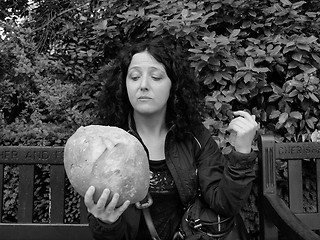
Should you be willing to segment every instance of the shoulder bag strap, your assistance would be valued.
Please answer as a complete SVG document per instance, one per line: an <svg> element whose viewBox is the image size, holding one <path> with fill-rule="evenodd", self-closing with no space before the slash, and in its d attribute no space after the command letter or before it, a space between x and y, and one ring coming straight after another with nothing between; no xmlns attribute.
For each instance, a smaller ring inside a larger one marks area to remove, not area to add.
<svg viewBox="0 0 320 240"><path fill-rule="evenodd" d="M149 206L151 206L153 202L153 201L151 196L149 192L146 197L142 200L139 202L138 202L135 204L137 208L142 210L145 220L147 226L153 240L161 240L156 230L150 213Z"/></svg>
<svg viewBox="0 0 320 240"><path fill-rule="evenodd" d="M153 222L150 212L149 208L143 208L142 210L145 220L146 223L150 233L153 240L161 240L160 237L159 237L154 225Z"/></svg>

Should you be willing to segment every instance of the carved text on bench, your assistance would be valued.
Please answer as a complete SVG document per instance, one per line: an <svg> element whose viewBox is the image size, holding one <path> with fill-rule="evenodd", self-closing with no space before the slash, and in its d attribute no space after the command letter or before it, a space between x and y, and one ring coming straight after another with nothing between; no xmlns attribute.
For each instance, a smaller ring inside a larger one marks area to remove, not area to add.
<svg viewBox="0 0 320 240"><path fill-rule="evenodd" d="M26 162L26 164L31 163L50 163L54 164L55 163L61 163L62 160L63 162L63 148L61 147L56 148L48 147L0 147L0 161L4 163L14 163L20 161Z"/></svg>
<svg viewBox="0 0 320 240"><path fill-rule="evenodd" d="M309 153L310 154L319 153L319 157L320 155L320 143L314 143L307 142L303 143L299 143L301 144L299 145L296 143L281 143L277 146L276 153L277 157L282 158L286 158L289 154L289 156L294 158L295 159L304 158L308 158Z"/></svg>

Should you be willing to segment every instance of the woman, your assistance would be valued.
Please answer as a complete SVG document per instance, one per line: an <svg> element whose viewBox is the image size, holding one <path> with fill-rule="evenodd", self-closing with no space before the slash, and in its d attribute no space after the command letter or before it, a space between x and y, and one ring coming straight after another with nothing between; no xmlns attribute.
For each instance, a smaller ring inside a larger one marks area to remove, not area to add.
<svg viewBox="0 0 320 240"><path fill-rule="evenodd" d="M153 204L149 207L156 230L162 240L171 240L178 228L185 209L195 198L199 187L205 200L216 212L225 216L233 216L237 214L245 203L250 192L252 183L255 177L253 166L256 154L251 151L251 146L257 127L254 116L244 111L234 111L235 118L230 122L228 129L237 133L234 151L227 155L223 155L207 129L201 123L201 105L198 99L198 88L196 80L182 54L171 45L160 40L153 40L134 45L120 55L111 76L107 81L103 93L104 98L101 102L101 115L103 124L117 126L127 130L141 141L148 153L150 166L150 185L149 192L153 199ZM89 223L95 239L124 239L128 240L143 239L152 239L140 210L128 201L117 208L118 194L114 194L110 203L106 205L110 192L106 188L97 203L93 202L94 187L90 187L85 196L85 203L89 212Z"/></svg>

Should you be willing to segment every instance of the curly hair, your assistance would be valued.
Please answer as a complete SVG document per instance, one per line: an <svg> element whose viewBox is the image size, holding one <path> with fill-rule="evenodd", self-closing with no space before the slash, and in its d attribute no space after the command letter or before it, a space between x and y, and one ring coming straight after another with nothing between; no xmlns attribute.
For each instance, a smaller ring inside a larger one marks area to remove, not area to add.
<svg viewBox="0 0 320 240"><path fill-rule="evenodd" d="M175 125L181 137L187 131L195 127L201 123L201 107L199 95L199 86L194 73L188 62L184 52L174 43L167 40L158 38L134 44L123 50L113 64L111 72L107 78L103 89L101 95L99 110L99 115L101 120L101 124L116 126L124 128L127 124L128 114L132 111L132 107L129 101L126 86L126 77L131 60L134 54L146 51L153 56L156 60L164 65L166 72L172 83L172 85L167 105L166 120L167 126Z"/></svg>

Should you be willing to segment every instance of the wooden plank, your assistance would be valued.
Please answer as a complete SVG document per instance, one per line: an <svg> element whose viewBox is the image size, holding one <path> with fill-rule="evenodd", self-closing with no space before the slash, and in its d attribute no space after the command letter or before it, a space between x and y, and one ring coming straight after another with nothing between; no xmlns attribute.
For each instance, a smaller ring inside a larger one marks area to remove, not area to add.
<svg viewBox="0 0 320 240"><path fill-rule="evenodd" d="M18 208L18 222L21 223L30 223L32 222L33 214L33 209L34 177L34 166L32 165L19 165L19 179Z"/></svg>
<svg viewBox="0 0 320 240"><path fill-rule="evenodd" d="M259 164L259 179L258 177L259 183L259 210L260 240L273 240L278 239L278 230L272 221L273 219L269 218L266 214L271 213L266 209L264 204L262 204L264 195L276 195L277 193L276 189L275 166L275 162L274 155L275 157L274 141L274 137L269 135L269 136L265 135L260 137L258 142L260 151L259 152L259 156L258 160Z"/></svg>
<svg viewBox="0 0 320 240"><path fill-rule="evenodd" d="M293 212L289 209L285 203L281 198L276 195L266 194L263 199L264 212L281 231L285 235L288 240L295 239L316 240L320 240L320 236L319 236L312 231L306 223L301 222Z"/></svg>
<svg viewBox="0 0 320 240"><path fill-rule="evenodd" d="M3 187L4 183L4 165L2 164L0 164L0 224L2 221L3 205L3 200L4 194L3 196L4 185Z"/></svg>
<svg viewBox="0 0 320 240"><path fill-rule="evenodd" d="M89 240L93 239L89 228L87 224L0 224L0 229L1 239L8 240L68 240Z"/></svg>
<svg viewBox="0 0 320 240"><path fill-rule="evenodd" d="M316 182L317 186L316 184L317 198L317 202L318 212L320 212L320 160L318 159L317 158L316 165ZM319 220L319 224L320 226L320 222ZM320 220L320 217L319 218ZM320 227L319 228L320 230Z"/></svg>
<svg viewBox="0 0 320 240"><path fill-rule="evenodd" d="M308 227L313 230L320 229L320 220L319 222L320 217L320 213L318 212L316 213L312 213L296 214L296 215L302 222L307 223Z"/></svg>
<svg viewBox="0 0 320 240"><path fill-rule="evenodd" d="M84 200L83 196L82 198L81 196L80 203L80 223L82 223L83 224L88 222L87 215L88 215L87 208L85 205Z"/></svg>
<svg viewBox="0 0 320 240"><path fill-rule="evenodd" d="M279 236L278 230L275 226L272 221L268 219L263 219L260 223L260 240L273 240L278 239L278 234ZM262 216L260 217L262 218ZM264 215L263 217L264 218Z"/></svg>
<svg viewBox="0 0 320 240"><path fill-rule="evenodd" d="M22 164L20 163L27 164L63 164L63 155L64 147L51 147L29 146L0 146L0 163L11 164Z"/></svg>
<svg viewBox="0 0 320 240"><path fill-rule="evenodd" d="M64 219L64 185L65 173L64 166L62 165L51 165L50 168L50 190L51 188L50 194L51 198L50 215L51 223L63 223Z"/></svg>
<svg viewBox="0 0 320 240"><path fill-rule="evenodd" d="M289 201L290 209L295 213L299 213L303 212L303 189L302 168L302 160L297 160L299 161L288 161L288 165L289 193Z"/></svg>
<svg viewBox="0 0 320 240"><path fill-rule="evenodd" d="M275 158L278 159L296 159L315 158L319 158L320 154L320 142L289 142L285 143L276 143L275 146L275 154L276 154Z"/></svg>

